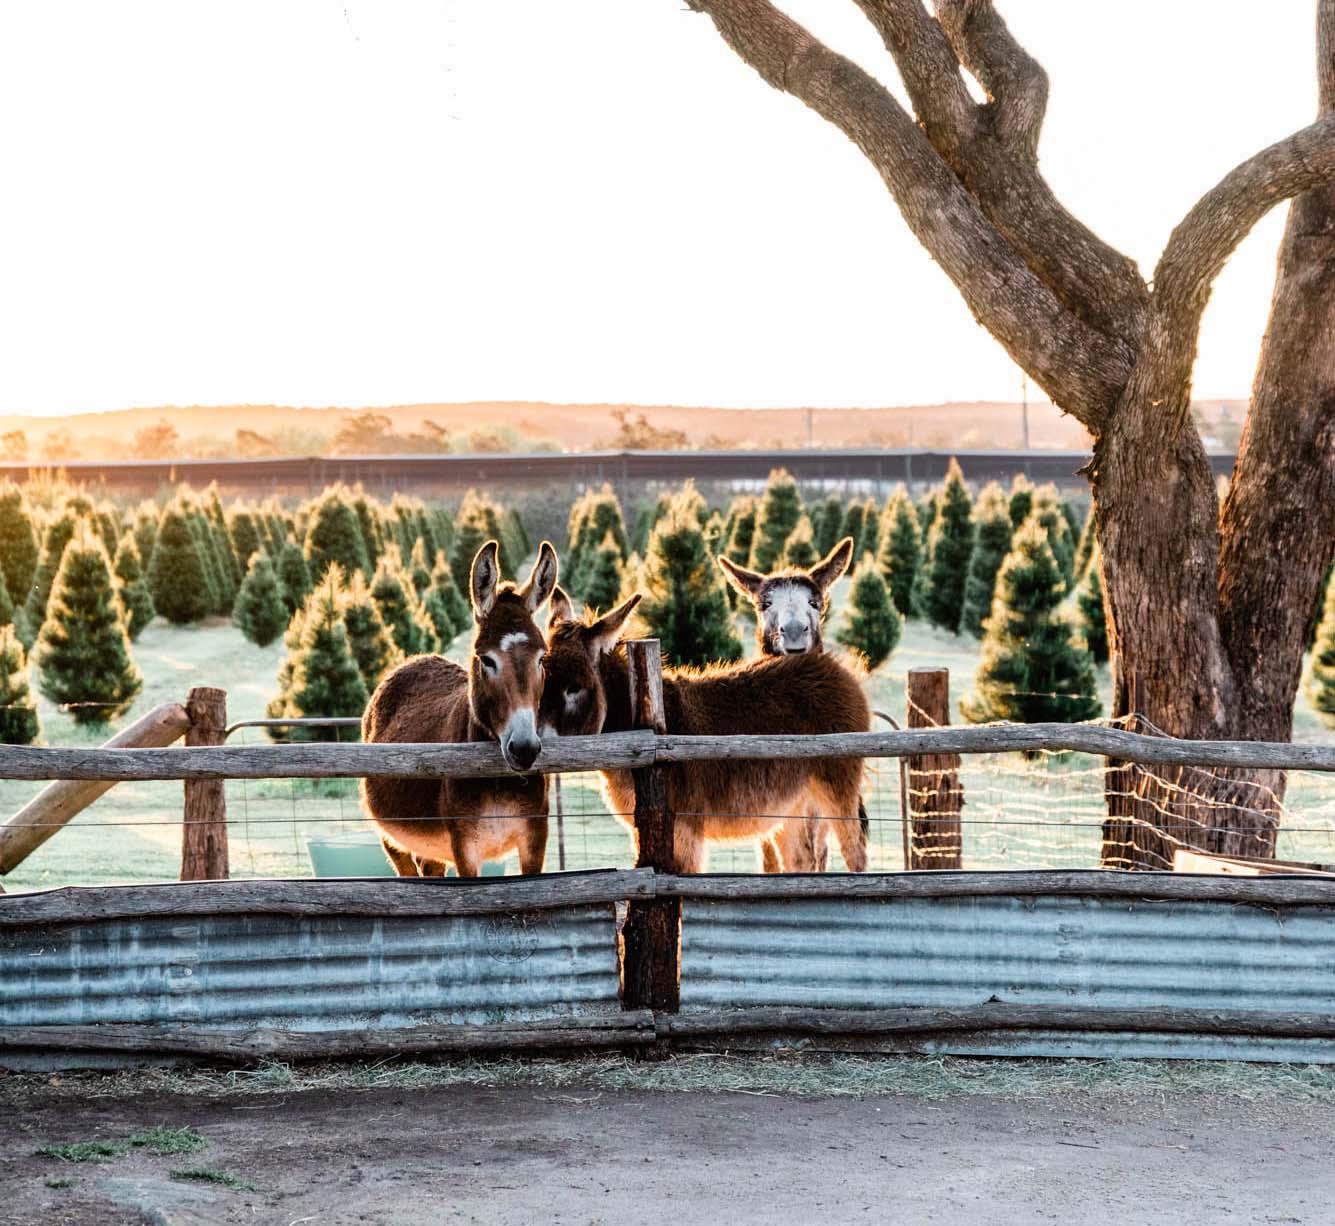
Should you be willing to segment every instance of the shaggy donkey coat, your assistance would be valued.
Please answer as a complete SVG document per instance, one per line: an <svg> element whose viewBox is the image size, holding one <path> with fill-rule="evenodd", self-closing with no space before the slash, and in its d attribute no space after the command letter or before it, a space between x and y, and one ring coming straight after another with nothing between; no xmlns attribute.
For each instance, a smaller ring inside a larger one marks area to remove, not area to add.
<svg viewBox="0 0 1335 1226"><path fill-rule="evenodd" d="M709 841L753 840L775 834L784 871L814 871L816 821L785 822L785 818L811 813L856 822L863 767L862 759L831 759L679 763L667 765L667 800L675 816L675 868L682 873L703 871ZM667 732L681 735L808 734L867 731L871 715L859 679L834 657L816 652L701 669L664 669L663 694ZM576 622L568 597L559 588L554 595L539 727L565 736L629 730L631 718L628 666L618 636L639 599L637 595L595 622ZM629 826L634 807L634 784L629 770L602 772L609 806Z"/></svg>
<svg viewBox="0 0 1335 1226"><path fill-rule="evenodd" d="M406 660L383 679L369 701L361 729L366 742L499 742L508 764L517 771L529 769L541 751L535 716L542 687L543 637L532 617L556 587L557 559L551 544L543 542L529 580L521 587L499 583L498 544L491 540L480 549L471 566L470 593L476 629L466 669L436 654ZM461 877L478 876L483 861L498 859L517 849L522 874L542 872L548 829L547 781L544 775L517 775L480 779L364 779L363 801L397 875L442 876L452 863Z"/></svg>
<svg viewBox="0 0 1335 1226"><path fill-rule="evenodd" d="M755 606L758 647L762 655L776 656L823 651L822 622L828 607L828 591L846 571L852 559L854 543L851 537L844 537L826 557L808 569L790 568L767 576L740 566L724 556L717 560L729 583ZM866 872L869 822L863 803L859 799L858 822L825 822L814 835L818 868L824 872L827 858L826 837L832 824L847 868L854 872ZM767 872L780 872L780 857L773 835L761 843L763 869Z"/></svg>

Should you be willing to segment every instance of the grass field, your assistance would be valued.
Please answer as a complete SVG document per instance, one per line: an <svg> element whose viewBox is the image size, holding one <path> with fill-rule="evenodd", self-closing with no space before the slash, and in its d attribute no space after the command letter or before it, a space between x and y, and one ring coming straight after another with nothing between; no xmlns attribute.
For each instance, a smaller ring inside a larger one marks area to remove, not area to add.
<svg viewBox="0 0 1335 1226"><path fill-rule="evenodd" d="M1097 859L1103 808L1100 762L1080 755L1049 756L1027 763L1017 754L965 759L965 862L967 867L1092 867ZM180 783L126 783L116 786L3 880L10 892L63 885L174 879L180 870ZM306 837L363 828L354 781L230 781L227 788L232 874L245 877L311 875ZM134 650L146 684L127 721L163 702L182 699L193 685L216 685L227 689L231 722L261 717L273 690L283 647L257 648L225 621L182 630L157 621L145 630ZM977 662L977 644L912 621L892 659L866 682L874 707L904 721L906 669L925 665L949 667L954 699L968 692ZM594 775L565 778L561 794L567 868L625 866L632 859L628 833L607 812ZM1287 822L1278 849L1283 858L1335 861L1335 787L1319 775L1294 775L1289 782ZM866 796L871 821L871 868L902 868L898 768L888 760L870 771ZM43 700L40 710L47 744L95 745L107 734L77 729L69 718ZM710 867L716 871L754 871L758 864L752 845L715 848ZM1335 744L1335 735L1322 727L1302 696L1296 711L1295 739ZM0 780L0 816L12 813L40 789L40 784ZM552 820L547 868L559 866L557 822ZM259 743L263 733L247 728L232 735L231 744ZM1102 669L1099 686L1106 706L1110 699L1110 678ZM459 638L448 653L462 659L467 638ZM835 618L847 588L846 580L835 593ZM831 867L842 866L832 849Z"/></svg>

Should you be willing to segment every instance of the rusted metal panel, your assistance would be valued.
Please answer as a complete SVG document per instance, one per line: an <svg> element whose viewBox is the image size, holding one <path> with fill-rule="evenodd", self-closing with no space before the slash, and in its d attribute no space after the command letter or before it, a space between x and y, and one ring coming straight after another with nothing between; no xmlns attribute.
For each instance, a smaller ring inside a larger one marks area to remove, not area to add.
<svg viewBox="0 0 1335 1226"><path fill-rule="evenodd" d="M964 1007L995 1001L1032 1005L1083 1005L1113 1008L1189 1008L1325 1013L1335 1012L1335 910L1318 906L1262 907L1238 904L1038 896L766 901L685 900L682 930L682 1011L771 1006L894 1007L913 1006ZM1107 1034L1048 1036L1033 1032L1016 1038L996 1035L943 1037L934 1050L1021 1054L1095 1054L1110 1057L1126 1050L1126 1040ZM1145 1053L1199 1057L1250 1047L1230 1040L1159 1037L1137 1044ZM1326 1059L1333 1048L1324 1042L1268 1043L1275 1050L1325 1053L1300 1058Z"/></svg>
<svg viewBox="0 0 1335 1226"><path fill-rule="evenodd" d="M613 906L596 905L453 917L224 915L183 918L163 916L21 926L0 930L0 1026L187 1022L201 1027L274 1026L305 1030L411 1026L426 1023L481 1024L569 1017L617 1011L619 984Z"/></svg>

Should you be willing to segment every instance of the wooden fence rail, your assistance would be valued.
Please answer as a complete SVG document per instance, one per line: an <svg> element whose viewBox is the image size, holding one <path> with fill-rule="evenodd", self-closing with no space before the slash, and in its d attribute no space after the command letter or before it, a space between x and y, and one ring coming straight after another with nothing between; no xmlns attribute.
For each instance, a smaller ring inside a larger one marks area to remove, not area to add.
<svg viewBox="0 0 1335 1226"><path fill-rule="evenodd" d="M643 731L546 740L533 770L539 773L633 769L676 762L799 759L838 757L895 758L934 754L982 754L1039 750L1080 752L1148 764L1335 772L1335 747L1266 742L1177 740L1088 725L1033 724L1012 726L950 727L809 736L682 736ZM498 746L490 744L388 743L368 744L296 744L153 749L101 749L0 746L0 779L137 781L235 778L486 777L509 774Z"/></svg>

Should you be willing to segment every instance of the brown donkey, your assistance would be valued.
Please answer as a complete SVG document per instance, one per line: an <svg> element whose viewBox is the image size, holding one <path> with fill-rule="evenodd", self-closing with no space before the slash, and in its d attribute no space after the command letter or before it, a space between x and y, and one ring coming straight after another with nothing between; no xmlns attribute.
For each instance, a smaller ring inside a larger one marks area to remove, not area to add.
<svg viewBox="0 0 1335 1226"><path fill-rule="evenodd" d="M722 556L717 560L729 583L753 604L756 610L758 647L762 655L777 656L823 651L822 622L828 607L828 591L846 571L852 559L854 544L852 537L844 537L826 557L808 569L790 568L767 576L745 568ZM841 821L832 823L847 867L852 872L866 872L869 822L863 803L859 800L857 824ZM779 853L773 835L761 843L762 862L765 872L779 872ZM814 836L817 853L817 867L823 871L827 862L826 841L829 823L824 823Z"/></svg>
<svg viewBox="0 0 1335 1226"><path fill-rule="evenodd" d="M558 563L552 546L544 541L530 577L522 587L499 583L498 544L493 540L482 546L471 565L470 594L476 628L466 669L438 655L416 656L397 667L378 684L363 718L362 735L366 742L499 742L506 763L516 771L527 771L542 749L535 719L543 682L544 641L533 617L555 588ZM517 849L522 874L542 872L547 838L547 785L545 775L517 775L478 779L364 779L363 800L397 875L441 876L452 863L461 877L477 876L483 861L498 859Z"/></svg>
<svg viewBox="0 0 1335 1226"><path fill-rule="evenodd" d="M675 815L675 859L678 872L702 872L708 841L751 841L777 833L780 862L785 871L815 870L814 821L784 822L816 808L820 817L856 819L863 766L861 759L830 759L678 763L667 766L667 799ZM667 732L681 735L740 734L817 734L868 730L871 715L858 678L831 655L809 653L701 669L664 670L663 693ZM639 599L637 595L596 621L576 622L569 598L559 588L553 596L545 680L539 722L542 732L576 735L629 730L631 715L628 668L618 636ZM630 771L607 771L602 774L610 808L628 824L634 807L634 787Z"/></svg>

